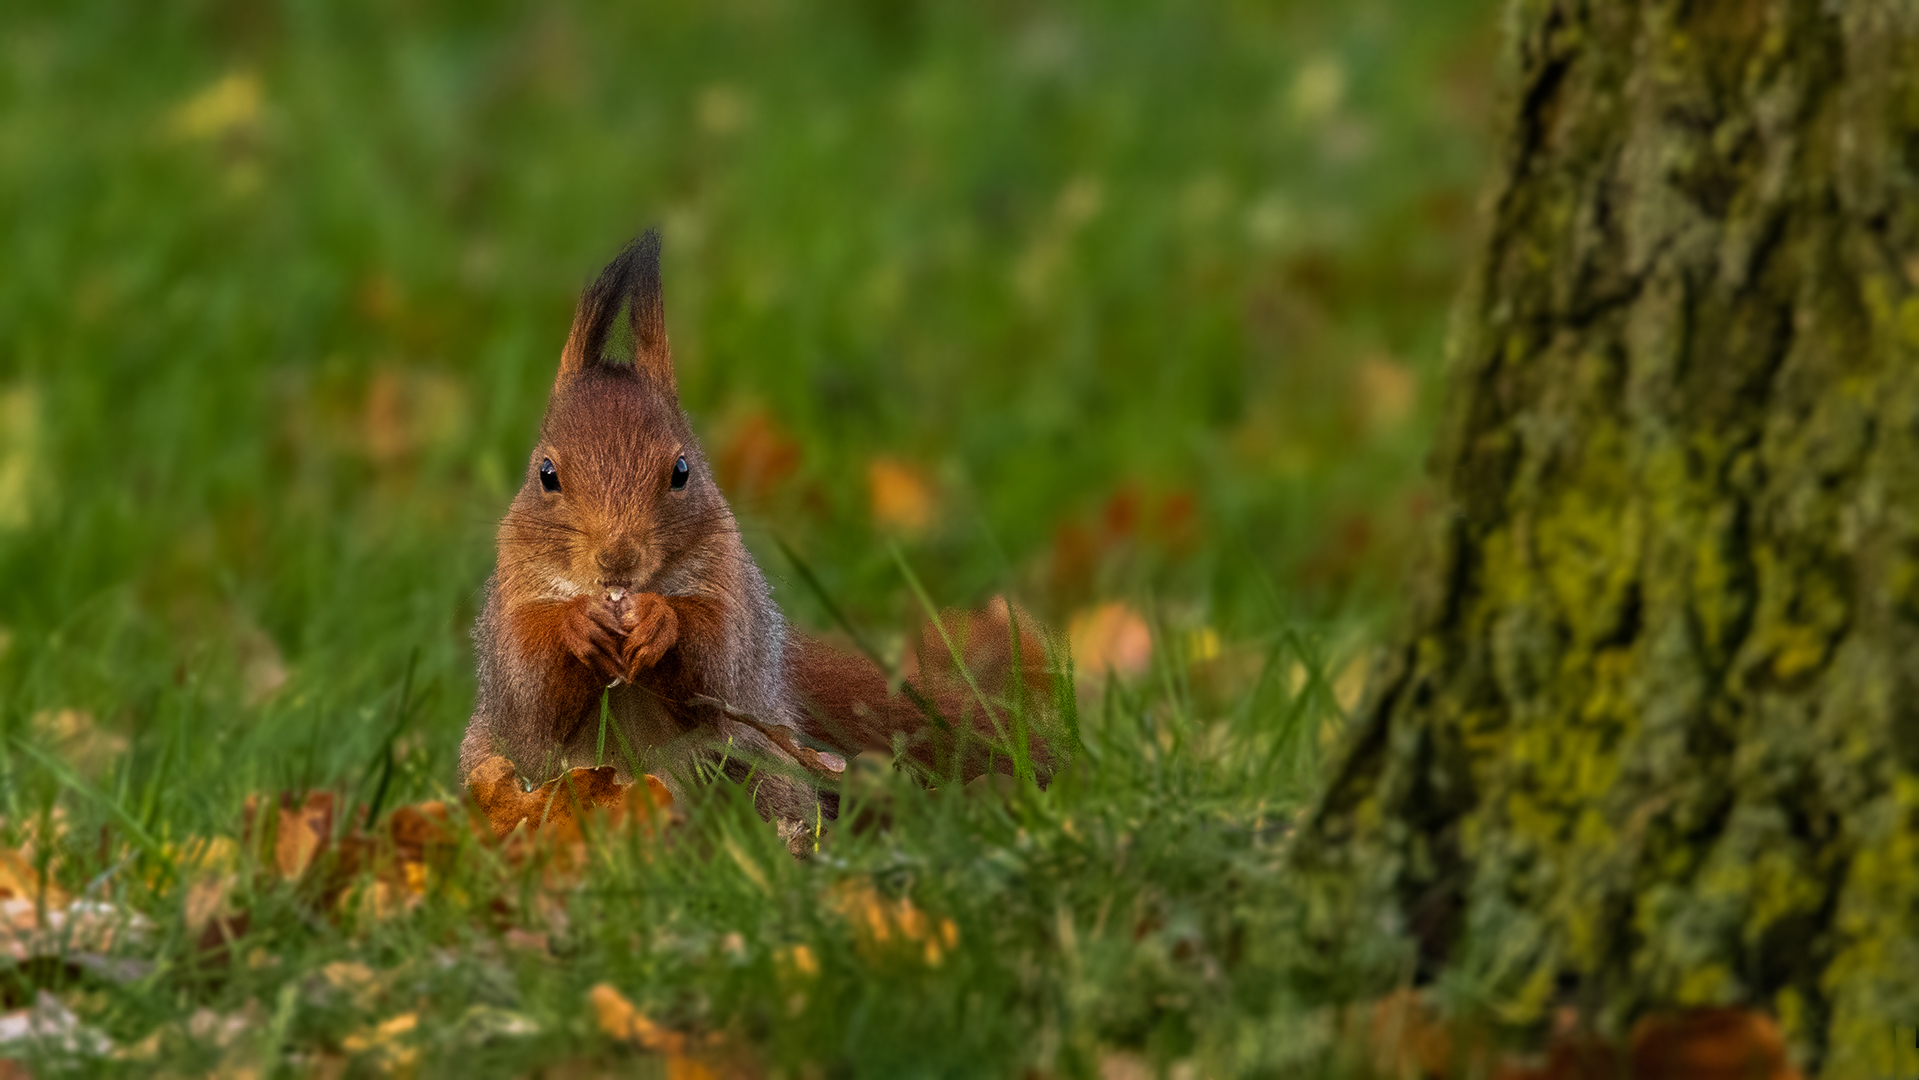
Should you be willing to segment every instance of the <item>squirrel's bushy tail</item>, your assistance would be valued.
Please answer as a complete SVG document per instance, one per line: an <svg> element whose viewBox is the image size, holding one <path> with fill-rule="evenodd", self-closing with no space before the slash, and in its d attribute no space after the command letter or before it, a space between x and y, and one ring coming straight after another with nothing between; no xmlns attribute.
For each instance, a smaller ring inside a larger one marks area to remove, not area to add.
<svg viewBox="0 0 1919 1080"><path fill-rule="evenodd" d="M896 747L926 772L929 782L940 783L957 774L962 783L990 771L1015 772L1014 742L1022 730L1035 777L1044 784L1058 765L1050 740L1056 677L1037 624L1025 612L997 597L983 612L948 610L924 626L916 648L905 658L904 684L895 691L880 667L867 657L796 633L788 653L789 675L802 700L802 732L850 756L869 750L891 753ZM1013 626L1019 629L1016 661ZM964 672L955 661L955 650L965 665Z"/></svg>

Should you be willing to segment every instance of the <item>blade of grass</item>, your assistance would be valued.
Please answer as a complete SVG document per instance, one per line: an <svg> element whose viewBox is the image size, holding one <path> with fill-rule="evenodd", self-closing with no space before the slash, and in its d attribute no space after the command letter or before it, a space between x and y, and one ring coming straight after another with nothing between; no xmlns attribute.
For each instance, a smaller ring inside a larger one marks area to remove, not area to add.
<svg viewBox="0 0 1919 1080"><path fill-rule="evenodd" d="M4 788L8 821L15 822L21 821L19 798L19 791L13 758L10 748L12 724L8 723L6 714L0 716L0 748L0 788Z"/></svg>
<svg viewBox="0 0 1919 1080"><path fill-rule="evenodd" d="M1007 736L951 637L939 617L937 609L909 565L897 543L893 542L889 547L904 577L948 651L966 684L985 712L986 719L993 725L996 735L1003 741ZM964 749L962 745L955 761L963 761ZM970 726L961 723L963 732Z"/></svg>
<svg viewBox="0 0 1919 1080"><path fill-rule="evenodd" d="M408 663L403 676L400 693L394 708L395 717L386 736L381 743L381 769L379 781L369 806L366 822L369 827L377 822L390 785L394 768L393 745L409 718L411 710L410 699L413 680L420 649L416 646L410 651Z"/></svg>
<svg viewBox="0 0 1919 1080"><path fill-rule="evenodd" d="M773 534L773 540L807 587L820 602L836 626L848 635L857 650L876 666L886 677L889 685L896 685L922 715L944 732L952 729L949 720L909 682L900 678L896 669L890 664L865 640L805 561L777 534Z"/></svg>
<svg viewBox="0 0 1919 1080"><path fill-rule="evenodd" d="M804 560L777 534L773 534L774 543L794 569L808 589L821 604L834 624L847 634L859 651L883 670L887 668L876 651L864 638L815 574L808 563Z"/></svg>
<svg viewBox="0 0 1919 1080"><path fill-rule="evenodd" d="M1022 652L1023 646L1016 610L1009 600L1007 607L1012 665L1012 698L1009 710L1012 730L1011 734L1015 779L1037 783L1037 777L1031 761L1025 701L1025 678Z"/></svg>
<svg viewBox="0 0 1919 1080"><path fill-rule="evenodd" d="M49 771L61 785L102 807L126 829L130 837L150 854L158 858L166 858L163 847L142 824L140 820L118 803L82 779L63 761L22 740L13 740L15 746Z"/></svg>
<svg viewBox="0 0 1919 1080"><path fill-rule="evenodd" d="M611 686L603 687L600 707L599 726L596 747L595 768L603 766L607 731L609 725L610 711L609 698Z"/></svg>
<svg viewBox="0 0 1919 1080"><path fill-rule="evenodd" d="M1074 667L1069 640L1062 635L1055 645L1057 659L1053 681L1054 701L1069 740L1069 751L1075 755L1083 753L1086 748L1082 735L1080 719L1078 714Z"/></svg>

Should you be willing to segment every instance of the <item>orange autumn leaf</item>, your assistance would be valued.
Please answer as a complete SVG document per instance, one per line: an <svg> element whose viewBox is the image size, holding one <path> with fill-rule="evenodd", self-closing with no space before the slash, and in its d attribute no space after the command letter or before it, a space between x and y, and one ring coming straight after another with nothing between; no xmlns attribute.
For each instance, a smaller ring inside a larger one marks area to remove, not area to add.
<svg viewBox="0 0 1919 1080"><path fill-rule="evenodd" d="M282 793L271 808L264 806L260 795L249 795L244 804L242 834L247 846L259 851L263 861L283 880L294 880L302 877L333 840L336 797L332 791L313 791L301 800L291 793Z"/></svg>
<svg viewBox="0 0 1919 1080"><path fill-rule="evenodd" d="M83 896L73 898L44 875L30 852L0 847L0 955L21 964L42 957L74 957L81 954L103 955L112 952L120 943L143 936L152 925L141 913L116 903Z"/></svg>
<svg viewBox="0 0 1919 1080"><path fill-rule="evenodd" d="M763 1075L764 1071L738 1052L737 1048L729 1048L717 1033L711 1034L698 1046L687 1033L664 1027L651 1020L617 989L602 981L589 991L588 998L600 1030L608 1036L664 1058L668 1080L742 1080Z"/></svg>
<svg viewBox="0 0 1919 1080"><path fill-rule="evenodd" d="M1417 991L1404 988L1375 1002L1368 1019L1367 1032L1375 1070L1383 1076L1447 1076L1455 1052L1453 1032L1433 1015Z"/></svg>
<svg viewBox="0 0 1919 1080"><path fill-rule="evenodd" d="M1388 431L1397 427L1410 416L1416 403L1417 377L1410 368L1390 356L1374 355L1364 359L1356 371L1353 384L1354 408L1366 430L1373 433Z"/></svg>
<svg viewBox="0 0 1919 1080"><path fill-rule="evenodd" d="M577 835L580 816L587 810L608 809L617 817L646 822L670 810L674 800L661 779L647 774L639 783L619 784L614 767L576 768L530 792L523 790L512 762L497 755L482 762L469 776L469 791L497 837L504 838L524 823L529 831L544 831L557 836Z"/></svg>
<svg viewBox="0 0 1919 1080"><path fill-rule="evenodd" d="M419 1025L418 1013L408 1012L394 1016L372 1028L349 1034L341 1041L341 1048L349 1054L368 1059L389 1073L410 1071L419 1060L420 1049L412 1043Z"/></svg>
<svg viewBox="0 0 1919 1080"><path fill-rule="evenodd" d="M332 791L312 792L303 804L297 807L288 806L284 801L279 811L279 827L275 836L274 862L281 876L288 879L298 878L309 867L332 835L335 800Z"/></svg>
<svg viewBox="0 0 1919 1080"><path fill-rule="evenodd" d="M234 945L248 932L251 912L234 903L246 850L255 857L261 884L280 882L294 886L304 902L328 917L386 918L418 908L468 833L483 844L504 841L509 865L537 852L553 856L543 861L549 890L570 885L586 858L581 816L598 812L608 826L630 825L657 828L672 822L672 796L656 776L629 785L616 782L612 768L574 770L532 792L524 791L509 762L497 757L474 772L469 814L459 815L444 802L430 800L396 808L377 828L366 828L364 807L347 814L343 798L332 791L247 797L239 846L229 840L190 838L176 846L185 889L182 907L189 936L199 944L201 962L226 963L240 955ZM32 902L11 894L25 892L30 867L0 850L0 913L31 912ZM535 903L559 901L546 895Z"/></svg>
<svg viewBox="0 0 1919 1080"><path fill-rule="evenodd" d="M65 893L56 885L42 876L21 851L9 848L0 848L0 902L22 901L29 907L43 901L47 907L64 906L67 901Z"/></svg>
<svg viewBox="0 0 1919 1080"><path fill-rule="evenodd" d="M920 471L906 464L890 458L876 458L868 464L868 482L871 513L876 524L885 529L911 535L923 533L933 522L937 503L931 485Z"/></svg>
<svg viewBox="0 0 1919 1080"><path fill-rule="evenodd" d="M958 945L959 928L951 918L934 919L925 914L909 897L888 898L867 882L843 884L834 891L834 906L854 929L857 948L871 962L892 954L915 957L929 967L939 966L947 953Z"/></svg>
<svg viewBox="0 0 1919 1080"><path fill-rule="evenodd" d="M397 853L413 861L422 861L431 849L450 842L452 835L449 809L444 802L432 800L415 805L402 806L396 809L389 819L388 832Z"/></svg>
<svg viewBox="0 0 1919 1080"><path fill-rule="evenodd" d="M1123 602L1113 601L1082 610L1070 620L1068 633L1075 669L1096 678L1104 678L1108 671L1123 678L1136 677L1146 671L1151 662L1153 643L1149 626L1139 613Z"/></svg>
<svg viewBox="0 0 1919 1080"><path fill-rule="evenodd" d="M531 829L559 829L577 819L576 809L603 806L617 800L622 793L614 778L616 770L610 766L576 769L530 793L522 788L513 764L497 754L478 765L467 778L470 793L498 837L505 837L523 822ZM555 802L552 795L564 787L566 797Z"/></svg>
<svg viewBox="0 0 1919 1080"><path fill-rule="evenodd" d="M1583 1026L1577 1013L1564 1008L1554 1021L1555 1032L1543 1053L1531 1059L1506 1055L1498 1060L1488 1029L1439 1015L1419 992L1407 988L1376 1001L1367 1012L1364 1037L1374 1071L1383 1076L1416 1077L1490 1076L1500 1080L1800 1080L1800 1073L1790 1064L1784 1040L1775 1022L1763 1013L1731 1007L1699 1008L1642 1016L1634 1026L1626 1051Z"/></svg>
<svg viewBox="0 0 1919 1080"><path fill-rule="evenodd" d="M715 459L716 476L731 498L750 503L767 500L778 493L798 470L801 458L801 447L764 412L755 411L738 422L731 435L722 445Z"/></svg>
<svg viewBox="0 0 1919 1080"><path fill-rule="evenodd" d="M1645 1080L1678 1080L1799 1080L1800 1073L1789 1064L1784 1040L1774 1020L1762 1013L1734 1008L1702 1008L1644 1017L1633 1028L1630 1052L1633 1076Z"/></svg>
<svg viewBox="0 0 1919 1080"><path fill-rule="evenodd" d="M643 1049L664 1054L684 1054L688 1038L682 1033L662 1028L647 1017L612 985L602 982L594 986L588 994L601 1032L612 1038L633 1043Z"/></svg>

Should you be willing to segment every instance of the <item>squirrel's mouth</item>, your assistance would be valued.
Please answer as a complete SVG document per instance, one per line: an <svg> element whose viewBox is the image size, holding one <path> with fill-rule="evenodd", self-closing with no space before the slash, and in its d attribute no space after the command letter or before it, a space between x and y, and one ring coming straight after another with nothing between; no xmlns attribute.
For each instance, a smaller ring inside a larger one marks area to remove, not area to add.
<svg viewBox="0 0 1919 1080"><path fill-rule="evenodd" d="M614 590L621 590L627 593L646 592L656 579L658 568L645 559L637 565L598 568L603 575L592 580L602 593ZM613 572L607 573L610 568Z"/></svg>

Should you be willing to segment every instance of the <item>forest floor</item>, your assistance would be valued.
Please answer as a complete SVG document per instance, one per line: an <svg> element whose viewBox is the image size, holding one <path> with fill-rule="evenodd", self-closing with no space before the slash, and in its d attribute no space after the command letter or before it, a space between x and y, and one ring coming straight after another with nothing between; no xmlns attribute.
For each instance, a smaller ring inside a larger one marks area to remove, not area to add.
<svg viewBox="0 0 1919 1080"><path fill-rule="evenodd" d="M660 3L644 13L586 0L515 11L452 4L202 5L138 12L26 2L0 13L0 704L0 1060L125 1075L403 1075L1194 1076L1351 1073L1358 1036L1305 970L1286 847L1354 702L1428 500L1421 482L1448 309L1463 270L1486 152L1498 29L1490 3L1135 5ZM1072 645L1082 750L1046 791L1010 783L929 792L863 759L813 858L796 862L729 783L617 829L592 822L569 843L527 844L470 827L453 753L472 701L471 624L497 518L518 481L577 289L633 232L664 226L667 315L685 403L788 617L830 631L833 609L893 657L925 614L901 563L940 605L1015 596Z"/></svg>

